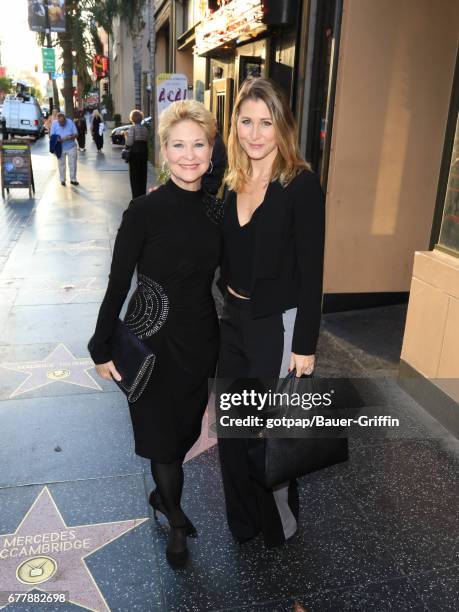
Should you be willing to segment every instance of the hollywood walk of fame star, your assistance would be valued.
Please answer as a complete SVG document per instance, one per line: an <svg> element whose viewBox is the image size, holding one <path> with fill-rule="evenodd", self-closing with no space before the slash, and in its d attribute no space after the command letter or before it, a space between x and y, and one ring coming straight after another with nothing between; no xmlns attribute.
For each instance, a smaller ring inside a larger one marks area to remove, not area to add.
<svg viewBox="0 0 459 612"><path fill-rule="evenodd" d="M0 535L0 609L8 605L8 593L26 593L32 590L39 590L45 592L67 592L70 602L95 612L106 612L110 609L95 580L85 562L86 557L148 520L144 518L74 526L67 526L47 486L45 485L22 520L14 533Z"/></svg>
<svg viewBox="0 0 459 612"><path fill-rule="evenodd" d="M202 422L201 434L199 438L193 446L188 452L186 456L184 461L186 462L203 453L214 446L217 442L217 437L215 433L212 433L209 427L211 424L211 420L209 417L209 408L207 408L204 414Z"/></svg>
<svg viewBox="0 0 459 612"><path fill-rule="evenodd" d="M25 362L6 363L0 364L1 368L13 371L28 373L28 377L13 391L9 397L12 398L16 396L59 381L83 387L102 391L102 389L96 381L87 371L95 366L93 362L90 358L75 358L74 356L64 344L60 343L44 360Z"/></svg>
<svg viewBox="0 0 459 612"><path fill-rule="evenodd" d="M88 240L90 241L74 242L64 242L52 241L51 245L44 247L40 247L36 249L36 253L45 252L49 252L62 251L71 256L79 255L84 252L98 250L104 250L108 251L109 247L98 244L101 240Z"/></svg>

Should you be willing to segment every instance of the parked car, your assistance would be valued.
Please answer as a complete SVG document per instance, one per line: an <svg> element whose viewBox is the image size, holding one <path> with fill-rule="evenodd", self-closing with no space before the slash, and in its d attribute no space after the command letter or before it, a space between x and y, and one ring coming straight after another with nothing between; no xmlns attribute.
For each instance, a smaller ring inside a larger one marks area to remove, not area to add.
<svg viewBox="0 0 459 612"><path fill-rule="evenodd" d="M39 105L37 101L33 96L23 95L8 95L5 99L3 105L2 114L6 121L6 130L12 136L32 136L35 140L44 135L45 131L43 116Z"/></svg>
<svg viewBox="0 0 459 612"><path fill-rule="evenodd" d="M112 144L123 145L125 144L125 138L124 133L129 129L130 125L130 124L127 125L119 126L113 129L111 133L111 140Z"/></svg>
<svg viewBox="0 0 459 612"><path fill-rule="evenodd" d="M125 145L125 134L131 125L130 123L126 125L118 126L112 130L111 135L111 140L112 144ZM151 117L147 117L141 122L149 128L151 128Z"/></svg>

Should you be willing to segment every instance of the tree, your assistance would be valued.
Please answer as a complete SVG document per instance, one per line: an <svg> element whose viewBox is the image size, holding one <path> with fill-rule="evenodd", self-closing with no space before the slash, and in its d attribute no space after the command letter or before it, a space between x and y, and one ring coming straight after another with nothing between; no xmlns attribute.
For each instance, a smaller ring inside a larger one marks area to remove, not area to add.
<svg viewBox="0 0 459 612"><path fill-rule="evenodd" d="M7 94L12 92L13 90L12 79L7 77L0 77L0 93Z"/></svg>
<svg viewBox="0 0 459 612"><path fill-rule="evenodd" d="M73 110L73 94L72 73L75 68L78 79L78 90L81 95L90 88L91 83L90 74L94 54L103 52L102 45L98 33L97 26L102 27L108 34L113 34L112 27L113 21L117 16L127 25L133 42L133 65L135 88L135 108L141 108L141 38L145 23L143 19L143 11L147 0L67 0L66 5L66 31L57 33L57 41L54 45L58 44L62 50L63 71L65 75L63 92L67 114ZM44 45L44 34L39 33L40 45ZM153 0L148 1L151 6Z"/></svg>
<svg viewBox="0 0 459 612"><path fill-rule="evenodd" d="M143 19L143 10L147 0L104 0L98 2L93 13L96 20L108 33L113 34L113 21L115 17L119 17L128 27L132 39L133 47L133 66L135 97L135 108L141 109L141 59L142 49L141 44L142 32L146 25ZM150 7L153 0L148 0Z"/></svg>

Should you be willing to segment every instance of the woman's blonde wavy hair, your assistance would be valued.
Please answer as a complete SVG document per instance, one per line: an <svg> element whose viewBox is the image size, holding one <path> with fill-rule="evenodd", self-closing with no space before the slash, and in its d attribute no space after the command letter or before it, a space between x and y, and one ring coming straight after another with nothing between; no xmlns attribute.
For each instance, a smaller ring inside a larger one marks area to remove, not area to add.
<svg viewBox="0 0 459 612"><path fill-rule="evenodd" d="M285 96L277 84L270 79L261 77L247 79L243 82L236 99L232 114L230 132L228 140L228 170L225 181L229 189L238 192L250 178L252 169L249 157L239 143L237 132L237 122L241 106L246 100L262 100L267 106L270 112L275 130L278 149L278 153L272 167L270 181L279 180L284 187L298 174L304 169L311 169L309 164L302 158L297 142L297 131L295 119Z"/></svg>
<svg viewBox="0 0 459 612"><path fill-rule="evenodd" d="M190 120L198 124L204 131L210 146L213 146L216 133L216 120L213 114L201 103L195 100L175 101L161 113L159 118L158 133L161 146L165 146L169 138L171 128L181 121Z"/></svg>

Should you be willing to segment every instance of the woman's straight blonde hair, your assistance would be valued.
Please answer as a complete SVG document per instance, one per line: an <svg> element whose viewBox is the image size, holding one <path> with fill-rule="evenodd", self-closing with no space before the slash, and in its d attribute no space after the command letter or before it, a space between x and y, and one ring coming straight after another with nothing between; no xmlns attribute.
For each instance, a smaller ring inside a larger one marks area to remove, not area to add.
<svg viewBox="0 0 459 612"><path fill-rule="evenodd" d="M298 174L304 169L311 169L309 164L302 157L298 147L296 123L286 97L276 83L270 79L261 77L245 79L240 89L232 112L230 132L228 142L228 170L225 181L229 189L238 192L250 178L252 170L250 159L240 144L237 133L237 122L240 112L241 105L247 100L262 100L267 106L270 112L275 130L278 149L278 153L272 167L270 181L279 180L284 187Z"/></svg>

